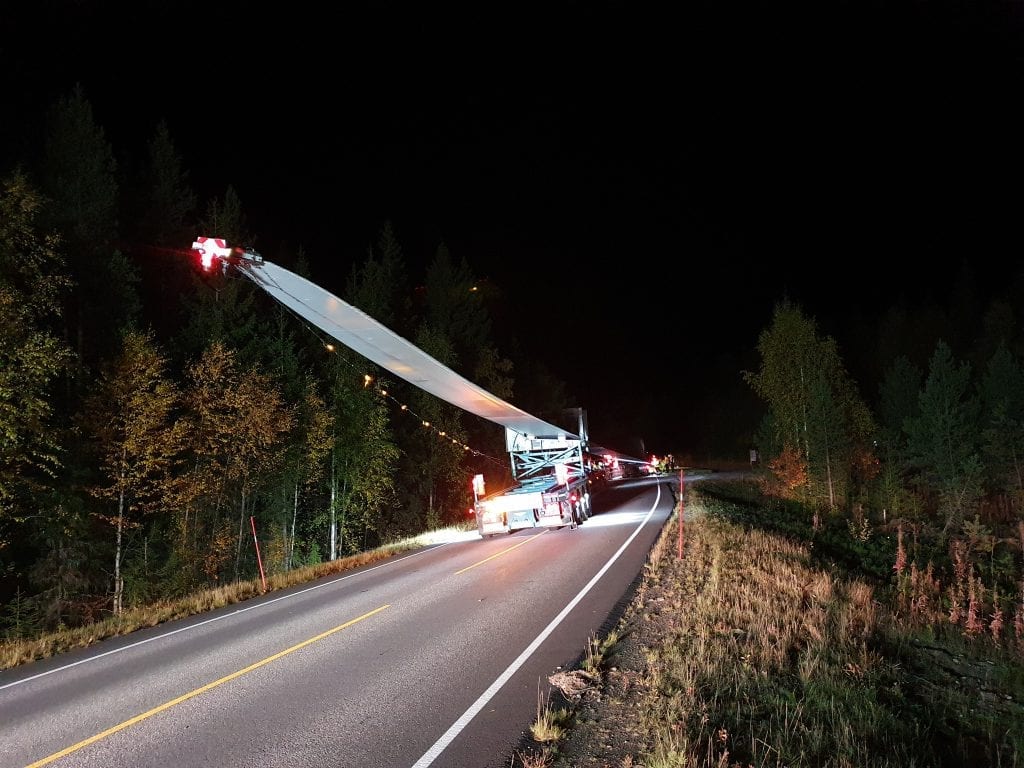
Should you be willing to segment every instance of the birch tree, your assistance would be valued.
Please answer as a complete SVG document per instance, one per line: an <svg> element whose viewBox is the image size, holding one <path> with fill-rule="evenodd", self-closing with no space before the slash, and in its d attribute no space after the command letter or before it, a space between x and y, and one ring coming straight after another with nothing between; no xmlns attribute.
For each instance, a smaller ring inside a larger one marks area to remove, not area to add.
<svg viewBox="0 0 1024 768"><path fill-rule="evenodd" d="M844 501L857 454L867 453L874 428L872 417L844 366L834 339L818 335L815 321L790 302L784 301L776 306L771 324L759 337L758 347L762 360L760 371L745 373L745 379L767 404L771 413L770 423L778 430L777 444L781 446L780 457L785 453L787 466L797 462L806 468L806 483L802 490L793 489L809 501L824 502L833 509Z"/></svg>
<svg viewBox="0 0 1024 768"><path fill-rule="evenodd" d="M113 613L118 616L123 610L124 585L122 563L125 555L125 532L139 525L141 515L167 509L171 491L171 478L181 452L185 423L173 419L180 399L177 387L166 375L166 358L156 347L151 333L129 331L124 334L122 351L102 372L96 385L85 401L85 408L80 420L93 441L92 446L98 458L102 481L91 489L94 496L112 503L112 509L96 514L99 518L113 527L115 540L113 568Z"/></svg>
<svg viewBox="0 0 1024 768"><path fill-rule="evenodd" d="M387 403L370 387L357 380L356 370L339 356L333 356L328 371L330 385L328 403L333 419L328 484L329 505L328 550L332 559L340 553L354 553L366 548L372 537L375 541L393 529L393 522L401 507L395 488L395 480L400 452L393 439ZM377 381L377 385L387 387L386 382Z"/></svg>
<svg viewBox="0 0 1024 768"><path fill-rule="evenodd" d="M290 526L290 535L286 537L287 545L285 569L293 568L297 521L300 502L300 491L309 488L322 480L325 474L326 460L331 452L334 420L318 390L315 380L308 378L306 385L306 391L298 412L297 428L289 449L289 475L292 481L292 504Z"/></svg>
<svg viewBox="0 0 1024 768"><path fill-rule="evenodd" d="M201 573L209 580L217 580L231 552L224 542L234 539L222 524L222 515L227 502L227 479L230 454L231 434L235 421L228 393L237 386L238 375L234 353L219 341L214 341L186 369L187 385L185 400L189 430L186 470L179 483L178 540L175 544L179 559L188 566L189 578L196 579Z"/></svg>
<svg viewBox="0 0 1024 768"><path fill-rule="evenodd" d="M251 367L239 377L236 387L226 393L234 418L228 446L227 476L236 483L239 502L239 532L236 542L235 579L239 579L242 542L245 538L246 522L256 487L280 468L282 443L294 424L294 412L284 402L279 391L270 376L255 367Z"/></svg>

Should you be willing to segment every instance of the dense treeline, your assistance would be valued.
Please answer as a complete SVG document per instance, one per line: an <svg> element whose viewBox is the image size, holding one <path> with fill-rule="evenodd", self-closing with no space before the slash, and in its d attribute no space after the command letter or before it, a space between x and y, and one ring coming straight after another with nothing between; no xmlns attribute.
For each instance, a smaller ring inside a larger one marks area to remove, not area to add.
<svg viewBox="0 0 1024 768"><path fill-rule="evenodd" d="M483 470L492 489L509 479L502 432L396 379L328 340L237 275L199 273L186 250L198 233L260 246L233 187L208 201L197 198L167 125L156 125L141 162L119 163L81 88L52 104L35 151L13 160L0 181L0 630L9 638L77 624L150 601L255 575L254 524L267 570L283 571L353 553L459 519L471 501L469 477ZM855 541L883 533L908 544L898 577L937 568L990 619L1021 607L1021 550L1024 545L1024 346L1015 309L1024 293L1008 282L1006 294L980 307L962 274L950 308L892 307L877 327L860 326L846 351L794 302L782 301L758 340L759 368L736 378L758 396L766 414L755 437L766 491L806 503L817 529L825 514L843 521ZM414 283L394 228L384 221L362 260L349 266L342 297L468 378L529 411L550 416L576 404L559 381L534 360L506 355L520 346L494 328L502 306L499 287L477 281L468 262L438 243L423 279ZM300 250L263 255L317 282L318 257ZM947 596L946 607L958 619L967 614Z"/></svg>
<svg viewBox="0 0 1024 768"><path fill-rule="evenodd" d="M788 299L777 304L771 323L759 337L760 369L744 376L768 408L756 439L762 453L761 484L770 496L795 502L808 511L808 522L821 537L833 536L838 522L861 569L882 578L891 575L902 601L903 618L934 627L943 622L968 636L1004 640L1006 626L1012 627L1017 649L1024 646L1024 500L1024 364L1017 321L1007 300L995 299L988 308L981 336L959 339L967 354L959 359L949 341L936 333L924 368L914 360L913 345L893 353L870 408L844 364L835 339L820 332L816 321ZM890 546L877 547L877 536L887 537Z"/></svg>
<svg viewBox="0 0 1024 768"><path fill-rule="evenodd" d="M166 124L156 126L142 161L128 173L118 161L81 87L52 104L37 151L5 167L0 194L0 599L0 632L9 639L80 624L134 606L255 575L254 529L265 568L272 573L347 555L460 519L472 500L470 477L484 471L492 488L509 480L503 432L385 373L283 309L247 280L231 273L203 274L187 250L198 233L258 246L258 231L247 223L243 203L230 185L219 198L199 201ZM422 285L414 285L394 228L385 221L361 262L350 266L343 297L467 378L535 413L556 413L570 405L563 387L534 365L554 386L515 391L514 363L497 348L489 307L502 299L496 286L480 286L467 263L438 244ZM299 251L263 255L313 280L311 255Z"/></svg>

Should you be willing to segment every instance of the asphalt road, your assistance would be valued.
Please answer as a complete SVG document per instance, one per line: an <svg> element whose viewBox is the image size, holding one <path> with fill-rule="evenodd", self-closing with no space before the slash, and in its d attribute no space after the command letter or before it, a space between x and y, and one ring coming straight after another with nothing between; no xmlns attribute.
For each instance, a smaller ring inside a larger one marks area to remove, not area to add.
<svg viewBox="0 0 1024 768"><path fill-rule="evenodd" d="M674 504L679 479L666 476L619 482L594 497L595 515L577 529L537 529L486 539L477 536L400 556L383 563L199 616L103 642L93 647L0 673L0 767L83 766L100 768L195 767L507 768L527 737L550 673L577 665L591 636L610 629Z"/></svg>

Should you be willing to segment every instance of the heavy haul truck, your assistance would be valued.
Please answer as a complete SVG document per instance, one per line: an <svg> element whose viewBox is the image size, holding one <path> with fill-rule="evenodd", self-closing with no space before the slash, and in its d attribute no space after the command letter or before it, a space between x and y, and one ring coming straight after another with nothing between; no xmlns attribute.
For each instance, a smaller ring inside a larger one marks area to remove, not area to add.
<svg viewBox="0 0 1024 768"><path fill-rule="evenodd" d="M506 446L512 462L513 486L495 493L476 498L474 508L479 533L483 537L537 527L574 528L590 518L597 466L588 449L586 418L583 409L573 409L578 417L578 424L575 430L545 438L530 438L506 429Z"/></svg>

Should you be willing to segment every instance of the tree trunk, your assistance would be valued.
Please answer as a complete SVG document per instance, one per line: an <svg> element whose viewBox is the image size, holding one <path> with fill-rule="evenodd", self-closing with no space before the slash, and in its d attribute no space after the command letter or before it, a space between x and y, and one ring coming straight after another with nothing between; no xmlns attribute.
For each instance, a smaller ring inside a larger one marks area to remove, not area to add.
<svg viewBox="0 0 1024 768"><path fill-rule="evenodd" d="M344 543L345 509L345 505L347 502L347 478L343 483L341 491L342 506L341 511L341 517L339 529L339 552L343 547Z"/></svg>
<svg viewBox="0 0 1024 768"><path fill-rule="evenodd" d="M800 369L801 393L801 406L803 421L803 438L805 454L805 459L809 467L811 457L809 447L808 425L807 406L807 398L803 367L801 364Z"/></svg>
<svg viewBox="0 0 1024 768"><path fill-rule="evenodd" d="M241 544L244 532L245 513L246 503L246 492L245 494L244 483L241 492L241 502L240 525L238 537L236 544L236 556L234 572L234 582L239 581Z"/></svg>
<svg viewBox="0 0 1024 768"><path fill-rule="evenodd" d="M113 611L114 615L120 615L122 611L123 587L121 572L121 564L125 497L123 489L119 492L118 509L118 513L116 531L116 543L114 565L114 582Z"/></svg>
<svg viewBox="0 0 1024 768"><path fill-rule="evenodd" d="M830 449L827 430L826 428L825 441L825 454L826 472L829 496L830 509L835 510L835 502L834 489L831 468Z"/></svg>
<svg viewBox="0 0 1024 768"><path fill-rule="evenodd" d="M293 514L291 526L291 533L289 545L289 550L287 560L287 566L286 570L291 570L293 561L294 552L295 536L299 490L298 482L296 482L294 488L294 495Z"/></svg>
<svg viewBox="0 0 1024 768"><path fill-rule="evenodd" d="M1014 466L1018 484L1018 490L1024 490L1024 478L1022 478L1022 474L1018 455L1014 446L1011 449Z"/></svg>
<svg viewBox="0 0 1024 768"><path fill-rule="evenodd" d="M336 509L337 483L334 451L332 448L331 475L330 500L330 560L333 561L336 557Z"/></svg>

